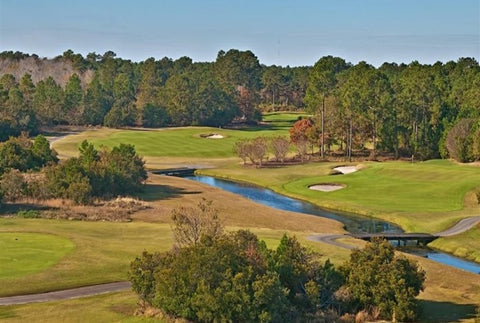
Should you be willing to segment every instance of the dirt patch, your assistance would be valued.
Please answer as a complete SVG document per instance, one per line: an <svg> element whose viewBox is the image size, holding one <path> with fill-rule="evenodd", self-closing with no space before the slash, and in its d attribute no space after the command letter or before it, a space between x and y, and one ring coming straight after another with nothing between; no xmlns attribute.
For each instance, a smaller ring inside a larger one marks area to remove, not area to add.
<svg viewBox="0 0 480 323"><path fill-rule="evenodd" d="M320 183L322 184L317 184L309 186L309 189L314 190L326 192L330 192L339 190L345 188L346 186L341 184L325 183Z"/></svg>

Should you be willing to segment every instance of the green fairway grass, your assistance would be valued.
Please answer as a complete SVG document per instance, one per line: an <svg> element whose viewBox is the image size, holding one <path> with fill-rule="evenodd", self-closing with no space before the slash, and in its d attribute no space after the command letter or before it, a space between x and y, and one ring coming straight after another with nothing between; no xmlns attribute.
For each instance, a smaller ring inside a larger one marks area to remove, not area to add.
<svg viewBox="0 0 480 323"><path fill-rule="evenodd" d="M62 257L71 252L74 248L74 244L70 240L51 234L25 233L19 232L0 232L0 285L3 280L8 280L24 276L43 271L59 262Z"/></svg>
<svg viewBox="0 0 480 323"><path fill-rule="evenodd" d="M239 139L260 136L288 135L288 127L298 118L298 114L283 114L273 113L264 117L266 126L240 130L192 127L149 131L103 129L85 132L56 141L54 148L63 156L75 156L80 141L87 139L99 147L103 145L113 146L122 143L132 143L148 163L153 162L159 165L207 165L213 168L198 170L202 174L250 183L269 188L286 195L311 202L326 208L347 211L375 217L396 223L409 232L439 232L455 224L459 219L480 214L480 207L474 193L480 186L480 168L470 165L463 165L444 160L434 160L414 163L401 161L377 162L362 162L360 172L343 175L330 175L334 167L342 165L355 165L359 163L323 162L272 168L243 167L241 160L232 152L233 144ZM69 225L53 221L53 227L40 225L45 220L25 220L21 226L17 219L4 219L14 227L21 227L26 223L25 231L55 233L72 241L78 246L85 242L84 247L66 256L48 271L57 274L59 265L66 265L60 279L66 282L54 286L114 281L125 279L129 262L143 250L165 250L171 247L172 242L169 223L144 223L136 220L129 224L106 223L84 223ZM242 228L242 222L274 249L284 231L298 235L302 242L322 253L324 259L331 258L337 264L348 258L348 251L306 240L309 230L289 231L281 227L297 225L301 222L284 215L280 221L266 217L257 221L251 214L266 212L238 198L228 197L212 188L201 190L191 184L178 188L181 178L177 181L159 178L154 190L147 190L148 200L154 200L157 193L165 199L161 203L169 203L176 199L187 205L206 192L223 214L236 213L229 229ZM444 318L460 322L468 321L467 316L474 312L475 304L480 304L480 287L477 275L470 274L417 257L418 262L427 270L427 288L421 295L422 307L429 311L421 317L426 321L438 321ZM436 240L432 246L479 262L480 238L480 226L457 236ZM333 192L311 191L308 186L320 183L334 183L346 185L344 189ZM79 269L83 256L89 263L101 258L105 265L95 264L92 269ZM223 135L225 139L205 139L200 135L215 133ZM70 282L66 276L69 270L80 277ZM27 280L11 280L28 289ZM39 290L48 288L40 283L34 283L32 287ZM34 274L34 281L41 281L45 276ZM149 221L149 214L139 217L139 221ZM8 227L0 219L0 231ZM85 276L79 275L85 270Z"/></svg>
<svg viewBox="0 0 480 323"><path fill-rule="evenodd" d="M11 236L16 234L20 237L35 232L31 237L36 237L38 243L34 248L42 249L42 241L46 241L47 250L55 249L48 237L53 235L58 243L58 253L65 256L56 258L56 263L53 267L51 257L46 251L33 258L40 263L44 258L49 267L48 270L41 271L37 270L28 274L22 272L22 264L18 262L10 263L8 272L19 271L17 275L2 275L0 282L0 296L42 292L93 284L126 280L129 263L144 250L167 250L173 245L169 226L165 224L88 222L33 219L0 219L0 236L5 234ZM18 248L18 253L26 255L32 248L24 243L24 248ZM65 242L75 246L73 251L65 254Z"/></svg>
<svg viewBox="0 0 480 323"><path fill-rule="evenodd" d="M463 208L465 195L480 185L480 168L455 164L445 160L434 160L426 162L417 163L397 162L366 162L363 169L354 173L343 175L330 175L331 169L342 163L320 163L273 169L245 169L239 166L226 169L215 169L201 170L201 173L238 180L250 182L260 186L268 187L280 193L305 200L327 208L352 212L385 219L399 224L408 231L438 232L454 224L459 218L480 213L479 206L468 209ZM310 191L309 186L320 183L329 183L344 184L346 188L332 192Z"/></svg>
<svg viewBox="0 0 480 323"><path fill-rule="evenodd" d="M97 147L105 146L110 147L117 145L121 143L134 145L137 152L140 155L147 157L184 157L217 158L231 157L235 156L233 149L234 144L241 139L252 138L259 136L271 137L281 135L288 136L288 130L281 128L252 128L236 130L204 127L188 127L184 128L171 128L156 130L127 130L105 129L87 131L67 137L54 143L52 147L62 155L69 156L75 156L78 152L78 147L81 142L86 139L90 141ZM202 137L202 135L217 134L224 136L222 139L210 139Z"/></svg>
<svg viewBox="0 0 480 323"><path fill-rule="evenodd" d="M445 251L455 255L456 256L468 259L480 263L480 224L477 224L474 228L458 235L450 237L446 237L438 239L434 241L430 244L433 248L437 248Z"/></svg>
<svg viewBox="0 0 480 323"><path fill-rule="evenodd" d="M164 322L157 319L150 319L143 317L133 315L136 308L137 296L133 291L125 291L121 292L70 300L9 306L0 306L0 322L48 322L52 323L69 322L122 322L127 323L146 322Z"/></svg>
<svg viewBox="0 0 480 323"><path fill-rule="evenodd" d="M213 169L201 169L199 173L250 183L269 188L286 195L309 201L326 208L362 214L383 219L401 225L403 229L409 232L427 232L434 233L448 228L464 217L480 214L480 208L475 200L468 205L464 202L480 185L480 168L469 165L456 164L446 160L434 160L414 163L401 161L377 162L363 162L363 169L357 173L331 176L331 169L345 162L324 162L273 168L261 168L243 167L240 159L233 154L233 144L238 139L262 135L266 136L282 134L287 135L288 126L282 127L282 121L286 125L290 125L298 118L298 114L272 113L265 116L265 120L271 123L272 127L243 129L239 130L193 127L152 131L115 130L107 129L86 132L60 140L55 148L62 154L74 154L77 145L84 139L88 139L98 145L117 145L122 142L133 143L149 165L153 161L154 166L167 167L208 164ZM308 186L319 183L331 183L344 184L346 188L333 192L324 192L309 190ZM200 134L214 133L225 135L226 139L201 139Z"/></svg>
<svg viewBox="0 0 480 323"><path fill-rule="evenodd" d="M310 116L302 112L271 112L263 114L262 122L273 125L279 128L284 126L288 130L295 122L301 118L306 118Z"/></svg>

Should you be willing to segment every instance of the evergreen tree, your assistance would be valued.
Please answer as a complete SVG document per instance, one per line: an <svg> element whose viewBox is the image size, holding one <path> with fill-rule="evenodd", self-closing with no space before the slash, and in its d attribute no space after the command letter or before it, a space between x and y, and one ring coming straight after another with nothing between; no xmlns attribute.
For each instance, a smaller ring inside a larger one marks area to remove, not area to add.
<svg viewBox="0 0 480 323"><path fill-rule="evenodd" d="M64 108L65 117L68 123L76 125L81 121L81 116L83 113L83 92L80 79L77 74L72 74L72 75L66 85L65 90Z"/></svg>

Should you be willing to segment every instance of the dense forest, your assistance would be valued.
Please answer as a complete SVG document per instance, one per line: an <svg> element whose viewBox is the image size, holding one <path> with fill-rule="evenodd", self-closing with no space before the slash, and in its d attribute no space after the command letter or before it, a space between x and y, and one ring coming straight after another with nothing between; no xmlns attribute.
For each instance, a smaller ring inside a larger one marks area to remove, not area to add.
<svg viewBox="0 0 480 323"><path fill-rule="evenodd" d="M164 58L156 61L153 57L139 63L117 58L114 52L109 51L101 55L91 52L85 57L70 50L52 59L12 51L0 53L0 141L24 131L34 135L43 127L59 125L102 125L110 127L140 126L147 127L181 126L190 125L225 126L234 122L254 123L260 121L262 112L281 110L305 110L313 115L311 122L316 125L314 134L322 155L329 153L332 147L347 152L357 149L368 149L373 158L378 151L398 156L414 156L421 159L444 157L453 157L466 161L480 159L480 127L477 122L480 115L480 66L474 58L461 58L457 61L424 65L417 62L406 64L385 63L377 68L363 62L354 65L338 57L327 56L319 59L313 67L286 67L261 65L257 57L250 51L220 51L215 62L193 62L188 56L175 60Z"/></svg>

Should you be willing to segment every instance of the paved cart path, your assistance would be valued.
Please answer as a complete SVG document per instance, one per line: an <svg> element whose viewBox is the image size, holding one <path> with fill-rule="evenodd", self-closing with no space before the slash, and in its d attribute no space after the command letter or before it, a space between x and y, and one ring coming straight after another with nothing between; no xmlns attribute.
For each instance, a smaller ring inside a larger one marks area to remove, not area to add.
<svg viewBox="0 0 480 323"><path fill-rule="evenodd" d="M119 282L95 285L70 289L58 291L35 294L24 295L5 297L0 297L0 305L13 305L30 303L63 300L108 293L126 290L131 288L130 282L126 281Z"/></svg>
<svg viewBox="0 0 480 323"><path fill-rule="evenodd" d="M24 295L4 297L0 297L0 305L13 305L40 302L63 300L90 296L126 290L131 288L130 282L126 281L119 282L95 285L45 293ZM476 216L463 219L452 227L444 231L435 234L436 236L443 237L455 235L467 231L478 223L480 223L480 216ZM355 246L342 243L336 240L338 239L352 237L348 235L330 234L318 234L308 237L310 240L327 243L332 245L350 250L356 248Z"/></svg>
<svg viewBox="0 0 480 323"><path fill-rule="evenodd" d="M442 237L446 237L456 235L464 232L470 229L480 222L480 216L475 216L473 217L465 218L461 220L452 227L443 231L433 234L433 236ZM315 241L322 242L339 247L351 250L357 248L354 246L342 243L335 240L342 238L347 238L352 236L347 234L343 235L334 234L336 235L328 234L316 234L318 235L309 236L308 239Z"/></svg>
<svg viewBox="0 0 480 323"><path fill-rule="evenodd" d="M473 216L475 217L471 217L463 219L456 224L452 227L448 229L435 234L434 235L441 237L456 235L466 231L470 229L478 223L480 222L480 216Z"/></svg>

